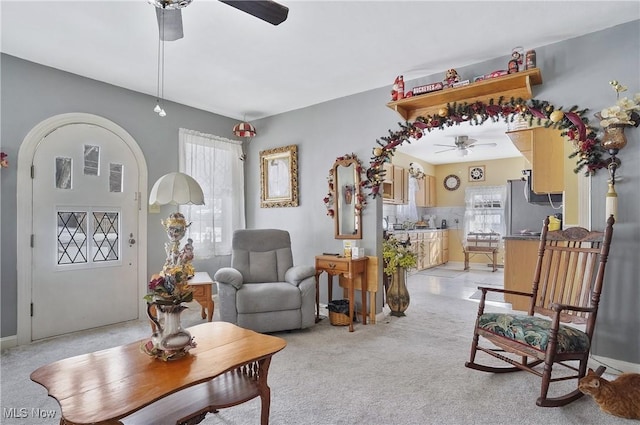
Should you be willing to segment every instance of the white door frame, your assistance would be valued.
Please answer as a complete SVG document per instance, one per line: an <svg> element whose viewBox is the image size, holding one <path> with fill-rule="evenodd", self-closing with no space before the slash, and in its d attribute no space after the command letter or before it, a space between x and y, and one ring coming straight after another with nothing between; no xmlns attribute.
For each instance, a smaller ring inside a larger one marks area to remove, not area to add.
<svg viewBox="0 0 640 425"><path fill-rule="evenodd" d="M124 129L108 119L96 115L85 113L68 113L51 117L37 124L25 137L19 149L17 161L17 272L17 345L31 343L31 320L32 278L32 250L29 236L33 233L32 221L33 207L33 194L31 174L31 168L36 150L44 138L50 133L60 127L71 124L92 124L103 128L117 135L129 146L137 162L139 179L138 184L140 195L138 214L138 241L137 245L138 267L138 293L139 297L138 318L146 314L143 298L147 291L147 203L147 188L148 170L142 150L132 136Z"/></svg>

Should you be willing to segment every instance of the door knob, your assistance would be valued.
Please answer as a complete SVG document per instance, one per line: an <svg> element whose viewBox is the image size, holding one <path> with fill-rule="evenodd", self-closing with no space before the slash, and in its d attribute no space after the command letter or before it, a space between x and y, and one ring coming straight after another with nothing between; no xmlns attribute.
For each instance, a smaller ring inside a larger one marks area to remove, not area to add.
<svg viewBox="0 0 640 425"><path fill-rule="evenodd" d="M134 245L136 242L136 241L133 236L134 236L133 233L130 233L129 237L128 242L130 246Z"/></svg>

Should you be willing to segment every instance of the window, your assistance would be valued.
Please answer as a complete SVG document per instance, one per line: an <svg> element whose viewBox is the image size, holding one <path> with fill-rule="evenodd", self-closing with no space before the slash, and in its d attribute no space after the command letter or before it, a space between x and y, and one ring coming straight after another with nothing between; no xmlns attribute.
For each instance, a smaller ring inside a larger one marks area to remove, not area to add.
<svg viewBox="0 0 640 425"><path fill-rule="evenodd" d="M242 155L242 146L240 142L181 128L179 132L179 170L192 177L202 186L205 205L180 205L180 211L191 224L188 229L186 237L192 239L196 258L202 259L231 254L231 241L234 230L245 228L244 191L244 173L243 164L240 159Z"/></svg>
<svg viewBox="0 0 640 425"><path fill-rule="evenodd" d="M472 232L481 232L485 233L494 232L504 236L506 231L505 213L506 186L484 186L482 187L470 187L465 190L465 234Z"/></svg>

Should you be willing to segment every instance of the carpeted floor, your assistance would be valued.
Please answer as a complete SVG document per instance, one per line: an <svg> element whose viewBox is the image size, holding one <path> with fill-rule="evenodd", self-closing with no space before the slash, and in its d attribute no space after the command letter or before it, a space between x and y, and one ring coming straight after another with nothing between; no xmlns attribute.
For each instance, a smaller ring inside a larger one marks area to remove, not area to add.
<svg viewBox="0 0 640 425"><path fill-rule="evenodd" d="M470 293L475 289L475 283L492 274L488 272L465 273L464 279L428 277L415 274L407 280L412 300L405 317L386 316L375 325L357 324L352 334L347 327L332 326L326 318L311 329L276 334L287 341L287 347L273 357L269 375L272 398L270 421L271 425L478 425L482 424L527 425L549 424L604 425L633 423L601 412L591 398L585 397L563 408L540 408L534 404L539 391L539 378L523 372L495 375L465 368L478 303L465 297L452 297L446 292L435 295L433 287L447 287L452 290L459 286ZM47 395L45 389L29 380L29 374L38 367L59 359L149 337L150 329L144 320L77 333L6 350L1 356L2 424L11 425L57 424L59 419L57 403ZM258 399L208 415L202 423L208 425L246 425L259 423L260 404ZM185 325L200 323L199 309L195 306L184 315ZM36 418L36 413L54 411L55 419ZM27 418L15 418L20 409L25 409ZM558 383L566 391L570 383ZM492 305L490 309L507 310Z"/></svg>

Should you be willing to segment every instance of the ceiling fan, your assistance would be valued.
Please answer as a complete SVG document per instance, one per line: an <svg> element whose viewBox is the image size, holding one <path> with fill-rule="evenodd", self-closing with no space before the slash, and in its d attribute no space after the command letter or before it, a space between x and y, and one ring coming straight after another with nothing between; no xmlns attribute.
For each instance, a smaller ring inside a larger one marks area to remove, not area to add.
<svg viewBox="0 0 640 425"><path fill-rule="evenodd" d="M148 0L148 2L156 7L156 12L161 40L166 41L172 41L177 40L183 37L183 30L181 13L181 9L189 5L194 0ZM278 25L287 19L289 8L274 1L268 0L242 1L220 0L219 1L274 25Z"/></svg>
<svg viewBox="0 0 640 425"><path fill-rule="evenodd" d="M455 136L454 145L433 144L436 146L448 147L448 149L441 150L435 153L440 153L455 150L458 156L465 156L470 153L472 148L484 146L485 147L496 147L498 143L483 143L477 144L477 139L472 139L464 135L459 136Z"/></svg>

